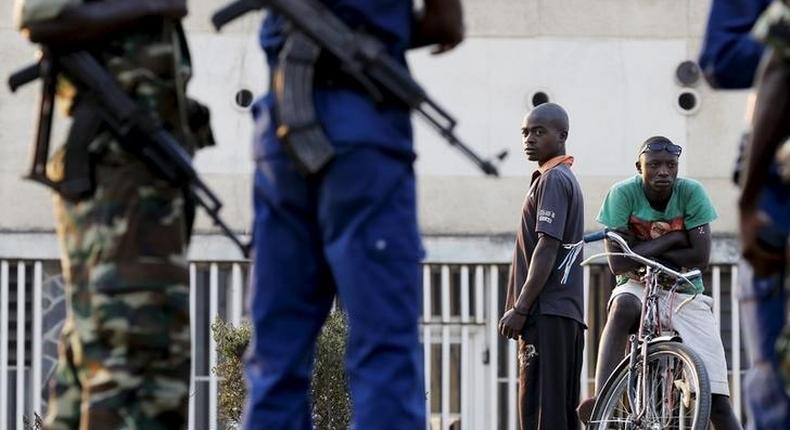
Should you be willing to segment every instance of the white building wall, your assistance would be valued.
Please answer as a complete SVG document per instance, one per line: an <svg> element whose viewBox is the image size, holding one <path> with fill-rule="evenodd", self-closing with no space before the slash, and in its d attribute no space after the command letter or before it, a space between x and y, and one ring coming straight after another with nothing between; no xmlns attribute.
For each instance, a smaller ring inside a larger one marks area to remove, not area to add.
<svg viewBox="0 0 790 430"><path fill-rule="evenodd" d="M722 218L713 226L716 233L734 233L734 190L728 180L738 135L743 127L744 93L715 94L701 83L696 86L702 105L697 115L685 116L674 106L679 87L674 78L676 64L697 56L709 2L690 0L465 0L468 38L455 52L433 58L425 50L412 53L409 59L415 76L459 121L459 135L469 144L486 155L508 149L511 155L502 166L502 179L485 178L422 124L416 122L421 222L425 235L480 235L513 233L533 166L520 152L519 126L533 92L539 89L567 108L572 118L568 150L577 157L575 169L586 194L587 229L596 228L594 217L604 193L612 183L634 173L634 149L648 136L662 133L685 147L680 172L702 180L711 194ZM196 69L189 92L211 105L218 146L199 152L195 164L227 204L223 214L235 229L246 232L251 221L250 140L252 129L249 113L234 106L234 93L244 87L259 95L268 85L263 59L256 43L260 15L247 16L218 35L210 28L209 15L224 1L191 1L191 14L186 23ZM0 95L0 231L52 231L51 201L43 187L18 179L28 170L29 146L34 132L35 84L11 96L3 84ZM32 60L35 49L14 30L11 16L12 0L0 0L0 77ZM199 230L210 229L207 220L200 219Z"/></svg>

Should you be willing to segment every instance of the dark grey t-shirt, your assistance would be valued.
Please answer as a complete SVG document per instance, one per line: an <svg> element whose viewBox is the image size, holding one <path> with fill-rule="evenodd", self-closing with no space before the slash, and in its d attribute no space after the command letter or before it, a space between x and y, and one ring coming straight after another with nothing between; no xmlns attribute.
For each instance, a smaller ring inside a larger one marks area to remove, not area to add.
<svg viewBox="0 0 790 430"><path fill-rule="evenodd" d="M583 236L583 196L579 185L569 166L562 164L534 178L523 206L521 222L517 235L508 287L506 311L512 307L526 280L530 261L541 234L549 235L564 244L579 242ZM554 315L573 319L584 324L583 301L583 271L578 262L582 259L581 255L573 265L566 283L561 283L563 272L556 269L569 251L560 247L554 266L546 284L531 312L538 312L543 315Z"/></svg>

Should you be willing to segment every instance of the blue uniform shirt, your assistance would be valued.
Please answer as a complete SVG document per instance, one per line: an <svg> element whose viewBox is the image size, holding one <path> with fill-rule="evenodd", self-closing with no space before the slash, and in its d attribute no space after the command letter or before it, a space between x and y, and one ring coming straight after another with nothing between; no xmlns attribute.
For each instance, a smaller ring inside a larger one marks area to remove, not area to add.
<svg viewBox="0 0 790 430"><path fill-rule="evenodd" d="M413 152L410 113L404 108L385 107L377 106L366 93L350 89L315 90L315 106L318 118L328 138L339 148L365 145L402 153L412 156ZM392 57L405 64L405 51L409 47L412 13L412 0L321 0L351 28L374 36L385 45ZM256 160L281 155L282 149L274 133L272 110L273 100L270 94L257 101L253 111L258 127L254 150ZM269 67L274 66L283 43L282 31L284 18L275 14L270 14L261 27L259 41L266 54ZM268 114L269 118L261 117Z"/></svg>
<svg viewBox="0 0 790 430"><path fill-rule="evenodd" d="M712 4L702 50L699 60L699 64L710 84L715 87L725 89L741 89L751 87L754 81L755 73L763 52L763 45L751 37L750 31L763 10L767 8L772 0L714 0Z"/></svg>

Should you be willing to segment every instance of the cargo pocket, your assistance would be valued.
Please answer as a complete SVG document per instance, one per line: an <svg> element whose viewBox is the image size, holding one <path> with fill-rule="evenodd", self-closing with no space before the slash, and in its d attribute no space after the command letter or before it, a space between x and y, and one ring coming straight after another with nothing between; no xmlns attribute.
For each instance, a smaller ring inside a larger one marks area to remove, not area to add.
<svg viewBox="0 0 790 430"><path fill-rule="evenodd" d="M374 259L382 260L421 261L424 257L424 252L421 241L419 229L417 222L415 180L413 172L409 171L400 180L387 197L387 201L379 207L364 226L364 242L367 253Z"/></svg>
<svg viewBox="0 0 790 430"><path fill-rule="evenodd" d="M97 243L93 244L100 255L91 269L91 280L98 292L107 293L127 292L161 288L175 284L187 285L188 281L185 253L187 231L184 210L184 200L182 192L155 178L148 171L135 164L118 167L118 174L109 174L97 192L91 228L96 230Z"/></svg>

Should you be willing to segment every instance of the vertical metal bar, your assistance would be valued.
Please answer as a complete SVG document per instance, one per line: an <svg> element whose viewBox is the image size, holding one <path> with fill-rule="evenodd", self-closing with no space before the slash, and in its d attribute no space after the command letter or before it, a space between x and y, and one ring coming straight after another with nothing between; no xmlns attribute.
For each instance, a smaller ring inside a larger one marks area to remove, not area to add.
<svg viewBox="0 0 790 430"><path fill-rule="evenodd" d="M489 336L488 340L489 362L489 387L490 391L489 402L489 415L490 419L488 428L493 430L497 429L498 409L498 361L497 338L498 334L497 330L498 302L498 267L492 264L489 268L490 283L489 281L489 305L488 326Z"/></svg>
<svg viewBox="0 0 790 430"><path fill-rule="evenodd" d="M42 297L43 283L43 269L41 260L34 263L33 282L32 309L32 328L31 363L31 400L32 398L31 407L33 413L41 415L42 411L41 407L42 365L43 323Z"/></svg>
<svg viewBox="0 0 790 430"><path fill-rule="evenodd" d="M241 324L243 312L243 278L240 263L233 263L231 275L231 308L230 319L232 324L237 327Z"/></svg>
<svg viewBox="0 0 790 430"><path fill-rule="evenodd" d="M430 265L425 263L423 266L423 340L424 362L424 378L425 390L428 391L428 396L426 396L426 429L430 429L431 415L431 398L434 394L431 387L431 347L432 343L431 328L429 324L431 320L431 288Z"/></svg>
<svg viewBox="0 0 790 430"><path fill-rule="evenodd" d="M713 307L713 311L718 327L722 326L721 325L721 267L717 265L713 267L712 274L712 292L714 304Z"/></svg>
<svg viewBox="0 0 790 430"><path fill-rule="evenodd" d="M461 308L461 361L460 365L461 371L460 388L461 412L461 427L470 429L472 425L470 416L469 393L470 388L469 383L470 364L469 361L469 329L468 325L470 321L469 284L469 266L463 265L460 270Z"/></svg>
<svg viewBox="0 0 790 430"><path fill-rule="evenodd" d="M8 407L8 367L9 353L8 349L9 327L9 320L8 316L9 312L9 266L7 261L4 260L0 262L0 403L0 427L5 426L8 421L7 413Z"/></svg>
<svg viewBox="0 0 790 430"><path fill-rule="evenodd" d="M189 396L188 427L189 430L195 430L195 408L196 386L195 375L196 377L196 357L197 353L196 342L196 266L192 262L189 266L189 313L190 323L191 355L190 353L191 361Z"/></svg>
<svg viewBox="0 0 790 430"><path fill-rule="evenodd" d="M216 341L213 331L210 329L211 325L218 316L219 271L216 263L210 264L209 295L209 319L208 319L210 339L209 348L209 429L213 429L217 428L217 414L218 384L217 377L213 371L217 364Z"/></svg>
<svg viewBox="0 0 790 430"><path fill-rule="evenodd" d="M16 429L24 429L25 403L25 391L28 386L25 382L25 344L26 290L25 285L26 279L25 266L24 262L18 262L17 267L17 294L16 333L16 403L15 407L16 425Z"/></svg>
<svg viewBox="0 0 790 430"><path fill-rule="evenodd" d="M507 426L508 430L517 430L517 385L518 377L517 348L518 342L507 340L507 346L508 355L507 360L508 365L507 374L507 383L508 391L507 395L508 407L508 413Z"/></svg>
<svg viewBox="0 0 790 430"><path fill-rule="evenodd" d="M733 387L731 395L734 412L739 421L742 421L741 388L741 356L740 352L741 348L740 333L741 328L740 324L739 305L737 294L738 289L737 285L738 275L738 269L737 265L731 265L731 285L730 289L731 309L732 348L732 383Z"/></svg>
<svg viewBox="0 0 790 430"><path fill-rule="evenodd" d="M481 324L485 323L484 286L485 278L484 267L485 266L479 265L475 267L475 322Z"/></svg>
<svg viewBox="0 0 790 430"><path fill-rule="evenodd" d="M589 397L589 362L588 358L589 346L589 330L584 330L584 345L582 361L580 398L584 400ZM589 319L590 314L589 309L589 301L591 282L591 270L588 264L583 267L583 310L585 317L585 321L588 327L592 325Z"/></svg>
<svg viewBox="0 0 790 430"><path fill-rule="evenodd" d="M451 310L450 301L450 273L449 266L443 265L441 268L441 292L442 336L442 360L441 365L442 369L441 388L442 392L441 413L441 429L449 427L450 399L450 328L449 326Z"/></svg>

